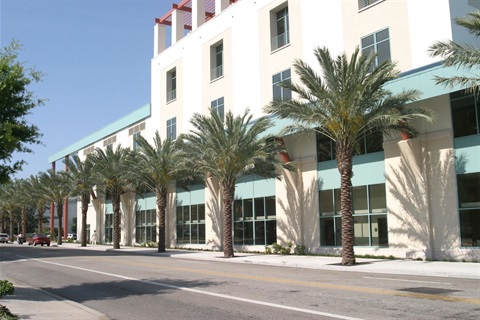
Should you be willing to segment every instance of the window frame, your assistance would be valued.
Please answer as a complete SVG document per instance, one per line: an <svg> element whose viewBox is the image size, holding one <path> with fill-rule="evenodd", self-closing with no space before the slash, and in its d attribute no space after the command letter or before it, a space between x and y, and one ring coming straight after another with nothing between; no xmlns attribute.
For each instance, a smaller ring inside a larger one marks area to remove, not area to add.
<svg viewBox="0 0 480 320"><path fill-rule="evenodd" d="M386 61L392 61L392 58L390 42L390 31L388 26L384 28L376 31L365 36L360 39L360 45L362 54L366 54L367 49L371 50L372 47L375 54L375 65L372 67L378 67L382 63ZM383 53L383 50L379 50L379 45L383 44L388 43L388 58L381 61L379 59L379 52ZM386 31L388 34L388 38L378 40L379 34ZM373 42L364 46L364 40L370 37L373 37Z"/></svg>
<svg viewBox="0 0 480 320"><path fill-rule="evenodd" d="M279 85L280 84L284 82L291 82L292 77L291 68L287 68L277 73L272 75L272 99L275 100L286 100L291 99L292 95L292 91ZM276 89L281 91L280 92L280 96L276 96ZM276 76L279 76L280 78L277 82L275 79ZM286 75L287 71L289 75L287 77ZM285 74L285 79L284 77Z"/></svg>
<svg viewBox="0 0 480 320"><path fill-rule="evenodd" d="M216 44L212 46L210 52L211 56L210 67L211 65L210 72L210 81L214 81L224 76L224 72L223 68L224 64L224 50L223 41L221 41L216 43Z"/></svg>
<svg viewBox="0 0 480 320"><path fill-rule="evenodd" d="M166 102L168 103L173 101L176 100L176 93L177 83L176 79L177 77L176 72L176 68L174 68L167 72L166 77L166 81L167 85L166 90Z"/></svg>
<svg viewBox="0 0 480 320"><path fill-rule="evenodd" d="M271 52L274 52L289 45L290 43L290 34L289 11L288 5L287 3L271 11L270 20L271 18L271 36L270 34L271 42ZM281 34L280 31L284 31Z"/></svg>
<svg viewBox="0 0 480 320"><path fill-rule="evenodd" d="M172 117L166 121L166 139L176 140L176 117Z"/></svg>

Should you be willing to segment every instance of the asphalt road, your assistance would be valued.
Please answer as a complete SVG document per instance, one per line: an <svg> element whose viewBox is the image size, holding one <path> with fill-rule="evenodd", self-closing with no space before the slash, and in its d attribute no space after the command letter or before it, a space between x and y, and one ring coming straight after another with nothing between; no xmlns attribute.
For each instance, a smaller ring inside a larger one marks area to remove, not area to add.
<svg viewBox="0 0 480 320"><path fill-rule="evenodd" d="M467 279L375 274L335 271L327 271L227 263L219 261L203 261L113 252L87 251L39 247L1 245L0 250L0 278L20 281L96 310L113 319L273 319L480 319L480 281Z"/></svg>

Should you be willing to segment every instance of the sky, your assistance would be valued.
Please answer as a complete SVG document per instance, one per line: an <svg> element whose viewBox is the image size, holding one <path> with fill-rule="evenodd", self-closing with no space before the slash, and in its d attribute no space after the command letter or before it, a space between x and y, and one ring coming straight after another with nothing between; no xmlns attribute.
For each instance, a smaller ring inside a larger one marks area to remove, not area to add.
<svg viewBox="0 0 480 320"><path fill-rule="evenodd" d="M37 126L42 134L43 145L30 145L33 153L14 154L14 160L27 160L22 171L16 174L13 178L27 178L52 167L48 162L49 157L133 111L150 102L150 62L153 56L153 41L154 19L162 17L172 6L173 0L0 0L0 45L3 49L16 39L23 47L18 59L27 67L33 67L44 74L41 82L31 85L29 89L39 98L46 99L45 105L35 108L26 118L28 122ZM57 170L64 167L62 162L56 164Z"/></svg>

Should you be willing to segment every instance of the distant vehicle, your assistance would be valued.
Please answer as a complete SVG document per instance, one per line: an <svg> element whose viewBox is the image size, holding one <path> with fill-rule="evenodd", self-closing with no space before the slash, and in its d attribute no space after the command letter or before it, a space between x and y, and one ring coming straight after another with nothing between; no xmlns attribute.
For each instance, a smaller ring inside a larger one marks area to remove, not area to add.
<svg viewBox="0 0 480 320"><path fill-rule="evenodd" d="M50 246L50 238L48 237L44 234L34 234L33 236L29 238L28 245L32 245L32 243L35 247L39 243L42 247L45 243L47 246Z"/></svg>
<svg viewBox="0 0 480 320"><path fill-rule="evenodd" d="M68 234L67 237L67 239L70 239L77 240L77 235L74 233L70 234Z"/></svg>
<svg viewBox="0 0 480 320"><path fill-rule="evenodd" d="M5 233L0 233L0 243L8 243L9 241L9 235Z"/></svg>

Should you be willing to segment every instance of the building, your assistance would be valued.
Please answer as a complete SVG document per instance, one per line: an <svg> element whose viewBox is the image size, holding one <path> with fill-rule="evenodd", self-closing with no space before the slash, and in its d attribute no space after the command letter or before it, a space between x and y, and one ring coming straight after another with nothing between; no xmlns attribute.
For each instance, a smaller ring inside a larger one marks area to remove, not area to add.
<svg viewBox="0 0 480 320"><path fill-rule="evenodd" d="M154 53L151 62L151 102L49 158L52 163L75 152L84 157L95 149L118 145L136 147L133 138L137 135L152 137L157 129L164 139L190 130L189 120L195 112L206 113L211 107L223 113L229 109L238 114L248 107L255 116L262 116L262 108L274 97L288 97L291 93L277 85L283 81L299 82L292 67L293 59L300 58L316 68L313 50L319 46L327 46L334 56L343 52L350 53L358 46L364 51L374 50L378 55L378 64L387 59L396 61L402 76L388 85L392 91L416 88L424 93L416 103L431 107L436 112L436 122L432 124L418 123L419 137L403 140L399 137L383 138L377 144L366 140L361 153L354 157L353 197L356 253L407 258L467 260L480 260L480 100L458 88L452 89L434 85L433 75L449 76L462 72L454 68L447 68L428 54L428 47L438 40L449 39L459 43L475 43L475 38L453 23L453 19L480 8L479 0L360 0L356 1L274 0L183 0L162 17L155 20ZM338 253L340 249L339 175L329 142L313 136L308 139L292 136L284 137L289 156L297 171L285 173L281 181L248 178L237 184L234 207L234 239L236 249L261 251L272 242L302 244L311 253ZM171 190L167 215L167 246L222 250L222 219L219 187L211 180L205 184L194 186L189 191ZM156 211L154 194L143 197L123 195L121 244L126 245L156 241ZM112 208L110 201L100 197L92 202L88 215L89 229L96 229L101 242L112 242ZM279 131L285 123L277 120L275 130Z"/></svg>

